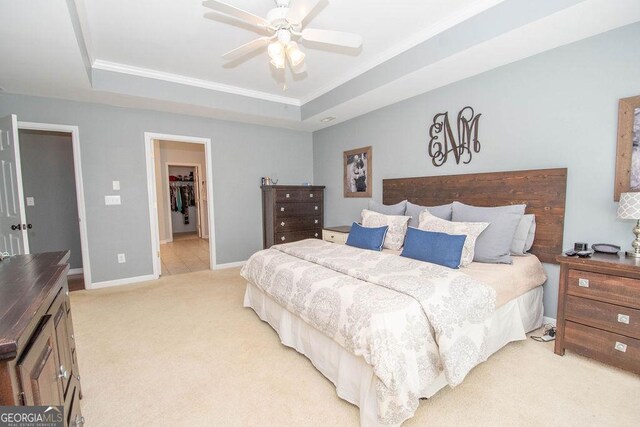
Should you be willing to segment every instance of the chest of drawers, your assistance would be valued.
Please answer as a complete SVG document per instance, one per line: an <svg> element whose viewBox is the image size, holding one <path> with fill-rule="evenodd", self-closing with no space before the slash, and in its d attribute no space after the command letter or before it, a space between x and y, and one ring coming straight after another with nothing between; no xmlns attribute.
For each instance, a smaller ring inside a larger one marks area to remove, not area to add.
<svg viewBox="0 0 640 427"><path fill-rule="evenodd" d="M325 186L266 185L262 187L263 247L268 248L275 244L292 242L309 238L322 238L324 212L323 203Z"/></svg>
<svg viewBox="0 0 640 427"><path fill-rule="evenodd" d="M640 374L640 261L615 255L595 254L592 258L585 259L562 256L556 257L561 266L557 320L558 332L555 344L555 354L563 355L566 349L582 355L596 359L614 366Z"/></svg>

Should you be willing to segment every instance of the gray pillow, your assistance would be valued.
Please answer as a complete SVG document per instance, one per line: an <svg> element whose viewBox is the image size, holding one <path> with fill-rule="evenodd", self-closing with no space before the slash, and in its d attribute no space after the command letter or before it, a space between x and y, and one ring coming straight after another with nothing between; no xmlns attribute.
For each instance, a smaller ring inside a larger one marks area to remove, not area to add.
<svg viewBox="0 0 640 427"><path fill-rule="evenodd" d="M421 212L426 209L433 215L439 218L444 220L451 221L452 215L452 204L441 205L429 207L417 205L407 201L406 206L405 216L410 216L411 218L408 225L417 228L419 225L419 217Z"/></svg>
<svg viewBox="0 0 640 427"><path fill-rule="evenodd" d="M535 232L535 216L532 214L524 214L522 217L516 229L511 247L511 255L525 255L528 250L530 249L533 242L533 235ZM530 239L531 245L526 246ZM530 232L533 228L533 233Z"/></svg>
<svg viewBox="0 0 640 427"><path fill-rule="evenodd" d="M379 202L373 200L369 200L368 210L372 211L386 215L395 215L404 216L407 202L406 200L393 205L385 205Z"/></svg>
<svg viewBox="0 0 640 427"><path fill-rule="evenodd" d="M489 263L497 263L512 264L511 254L511 247L517 227L524 213L526 204L495 207L477 207L463 204L459 202L453 202L452 215L453 222L489 222L490 224L478 238L476 242L474 257L474 261Z"/></svg>

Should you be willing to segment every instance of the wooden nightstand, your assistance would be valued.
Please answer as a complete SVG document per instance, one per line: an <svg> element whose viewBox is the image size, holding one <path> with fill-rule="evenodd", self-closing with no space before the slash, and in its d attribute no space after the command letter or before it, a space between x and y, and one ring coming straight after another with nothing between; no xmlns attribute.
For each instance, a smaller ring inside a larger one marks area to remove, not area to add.
<svg viewBox="0 0 640 427"><path fill-rule="evenodd" d="M352 226L337 226L335 227L325 227L322 231L322 239L329 242L341 244L345 244L349 233Z"/></svg>
<svg viewBox="0 0 640 427"><path fill-rule="evenodd" d="M567 349L582 355L593 358L614 366L640 374L640 260L617 255L595 254L590 258L580 258L561 255L555 259L561 264L555 353L562 356Z"/></svg>

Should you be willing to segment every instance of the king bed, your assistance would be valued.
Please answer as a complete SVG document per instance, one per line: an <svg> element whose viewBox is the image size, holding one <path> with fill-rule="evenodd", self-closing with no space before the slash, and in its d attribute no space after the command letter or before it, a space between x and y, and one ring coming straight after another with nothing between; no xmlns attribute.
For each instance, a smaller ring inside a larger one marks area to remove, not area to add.
<svg viewBox="0 0 640 427"><path fill-rule="evenodd" d="M338 396L358 406L362 426L397 426L413 415L421 398L428 398L447 385L455 388L471 370L509 342L525 339L526 333L542 325L542 284L547 280L541 262L550 262L562 248L566 179L566 169L543 170L383 180L383 202L389 205L404 200L429 206L460 201L480 206L526 204L526 212L536 214L536 237L528 255L513 257L512 265L474 262L456 269L404 257L388 251L378 252L312 239L272 247L254 254L241 271L247 282L244 305L251 308L277 331L282 343L307 356L318 370L335 384Z"/></svg>

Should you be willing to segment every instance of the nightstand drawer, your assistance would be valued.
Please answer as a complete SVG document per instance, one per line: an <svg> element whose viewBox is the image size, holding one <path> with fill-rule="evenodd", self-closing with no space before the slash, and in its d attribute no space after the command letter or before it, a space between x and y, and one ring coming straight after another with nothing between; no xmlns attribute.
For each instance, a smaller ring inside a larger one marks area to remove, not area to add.
<svg viewBox="0 0 640 427"><path fill-rule="evenodd" d="M348 233L344 233L336 232L328 230L323 230L322 233L322 239L326 241L341 244L345 244L348 237Z"/></svg>
<svg viewBox="0 0 640 427"><path fill-rule="evenodd" d="M620 306L568 295L566 303L565 315L566 319L607 330L616 333L635 338L640 339L640 310Z"/></svg>
<svg viewBox="0 0 640 427"><path fill-rule="evenodd" d="M640 373L640 340L635 339L594 328L582 325L578 323L568 321L565 323L564 336L565 346L566 348L584 356L590 357L604 362L636 373Z"/></svg>
<svg viewBox="0 0 640 427"><path fill-rule="evenodd" d="M567 293L571 295L627 306L640 309L640 280L595 273L572 269L569 269L568 276Z"/></svg>

